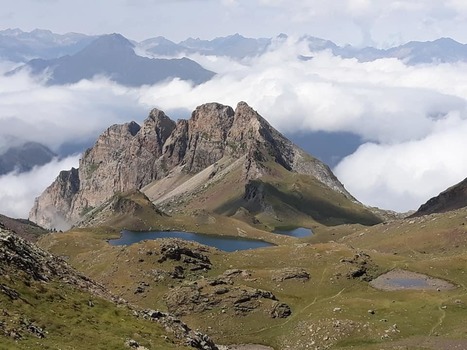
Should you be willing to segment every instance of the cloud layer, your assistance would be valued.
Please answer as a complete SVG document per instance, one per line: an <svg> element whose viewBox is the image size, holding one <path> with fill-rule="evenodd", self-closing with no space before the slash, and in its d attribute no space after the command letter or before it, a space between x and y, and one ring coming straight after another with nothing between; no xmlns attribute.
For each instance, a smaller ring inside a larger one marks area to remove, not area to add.
<svg viewBox="0 0 467 350"><path fill-rule="evenodd" d="M343 160L334 170L335 174L358 199L364 203L383 208L404 211L416 209L428 199L467 177L467 163L465 157L465 151L467 147L467 123L465 119L461 119L457 113L453 113L443 120L437 122L432 133L420 139L393 144L382 144L368 143L363 145L352 155Z"/></svg>
<svg viewBox="0 0 467 350"><path fill-rule="evenodd" d="M274 49L262 56L238 62L219 57L196 56L192 57L206 67L219 73L213 80L198 86L179 80L134 89L119 86L105 79L97 79L68 86L46 87L24 73L13 77L0 77L0 134L8 134L43 143L55 149L67 142L77 142L96 138L97 134L112 124L131 120L142 121L151 107L158 107L174 118L182 117L187 118L197 105L214 101L234 106L241 100L246 101L279 130L288 133L313 131L350 132L361 136L365 143L356 152L345 159L335 169L337 175L351 193L366 204L402 211L413 209L444 189L467 177L467 165L465 159L467 120L466 106L467 96L467 63L452 64L408 66L395 59L386 59L365 63L333 56L330 52L312 53L303 42L292 39L277 43ZM0 186L19 187L18 193L24 193L20 182L5 182L0 177ZM19 216L26 215L25 206L7 212ZM0 202L12 195L4 191L0 193ZM49 177L48 185L59 172L55 167L56 173ZM30 189L30 198L38 194ZM314 57L308 61L298 57ZM10 175L9 181L17 175Z"/></svg>
<svg viewBox="0 0 467 350"><path fill-rule="evenodd" d="M50 163L41 167L37 167L26 173L16 174L18 173L11 173L0 177L0 213L15 218L19 217L23 218L27 218L28 214L34 203L34 199L41 194L44 189L56 178L61 170L79 166L78 165L79 156L74 156L59 160L56 159Z"/></svg>
<svg viewBox="0 0 467 350"><path fill-rule="evenodd" d="M339 178L355 196L366 204L399 211L413 210L434 195L467 177L467 163L464 158L467 122L466 104L467 98L467 63L433 65L407 66L395 59L384 59L366 63L361 63L354 59L342 59L327 52L311 53L302 44L289 40L273 51L252 60L239 67L238 63L230 65L236 69L223 72L210 82L194 88L185 82L174 81L167 85L151 87L142 92L141 99L148 104L152 102L168 110L183 107L190 110L208 95L211 100L233 105L240 100L246 100L281 131L291 133L301 131L345 131L359 135L368 142L340 164L335 170ZM215 68L218 58L212 58L210 63L205 57L204 64ZM313 56L312 60L305 61L297 59L298 55Z"/></svg>
<svg viewBox="0 0 467 350"><path fill-rule="evenodd" d="M102 131L113 123L136 119L141 120L149 107L138 103L138 92L115 84L105 79L97 79L92 82L85 81L69 86L55 86L45 87L40 79L33 79L24 71L11 77L6 77L0 71L0 137L8 135L21 139L43 143L56 151L60 145L70 141L81 143L94 138Z"/></svg>

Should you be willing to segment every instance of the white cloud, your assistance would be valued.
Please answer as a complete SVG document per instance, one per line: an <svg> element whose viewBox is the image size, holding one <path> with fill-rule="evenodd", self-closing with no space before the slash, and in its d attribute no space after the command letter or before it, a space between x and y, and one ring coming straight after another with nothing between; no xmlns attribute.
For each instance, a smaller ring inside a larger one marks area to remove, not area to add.
<svg viewBox="0 0 467 350"><path fill-rule="evenodd" d="M214 101L234 105L240 100L244 100L257 109L277 128L289 132L300 130L345 131L356 133L366 139L381 142L398 142L421 138L431 133L436 120L451 111L463 111L466 105L467 93L467 79L458 71L467 72L467 64L432 66L409 67L395 59L386 59L373 62L361 63L354 59L343 59L333 56L328 52L310 53L302 42L296 43L292 38L277 49L262 56L240 64L236 62L230 64L225 58L219 59L225 69L211 81L195 87L184 81L175 81L142 89L140 100L148 105L153 104L167 110L181 108L192 110L201 102ZM298 59L298 55L313 56L313 60L305 61ZM204 60L205 65L216 65L216 60ZM452 79L456 79L456 84L452 84Z"/></svg>
<svg viewBox="0 0 467 350"><path fill-rule="evenodd" d="M429 198L435 196L442 191L467 177L467 163L465 159L465 151L467 147L467 121L454 113L445 119L437 122L433 133L422 139L389 145L380 145L369 143L361 146L355 153L344 160L336 167L335 172L339 179L345 183L347 189L360 200L369 205L401 211L406 211L416 209Z"/></svg>
<svg viewBox="0 0 467 350"><path fill-rule="evenodd" d="M461 156L453 160L460 150L466 149L462 139L467 117L467 64L425 65L410 67L395 59L385 59L366 63L335 57L328 52L311 53L304 43L291 38L263 56L238 62L219 57L194 56L204 67L220 72L213 80L198 86L179 80L138 88L122 87L102 78L67 86L45 87L25 74L9 77L0 76L0 134L10 134L30 140L42 142L55 149L66 142L95 138L97 134L112 124L133 120L142 121L151 107L158 107L173 117L190 117L190 111L200 104L214 101L234 106L242 99L247 102L282 132L309 131L345 131L357 134L369 142L337 167L338 177L357 198L366 203L399 210L413 209L441 190L467 176L466 166ZM300 56L313 56L312 60L300 60Z"/></svg>
<svg viewBox="0 0 467 350"><path fill-rule="evenodd" d="M167 111L183 108L190 111L201 102L216 101L234 106L239 100L245 100L276 127L284 132L305 131L347 131L360 135L365 139L377 143L368 143L342 162L336 170L340 179L356 197L366 203L396 210L414 209L437 193L467 176L467 162L463 161L462 152L466 149L465 138L467 87L467 63L434 65L408 66L395 59L385 59L366 63L332 56L329 52L309 53L304 46L290 40L274 51L240 65L232 65L235 69L225 71L212 80L195 88L185 82L177 81L141 90L141 101L147 104L154 104ZM312 60L302 61L297 58L300 54L314 56Z"/></svg>
<svg viewBox="0 0 467 350"><path fill-rule="evenodd" d="M464 1L460 0L443 1L439 0L352 0L332 1L312 0L308 1L258 0L265 6L272 7L278 11L277 16L295 23L290 28L300 28L302 33L306 33L336 41L342 44L349 43L364 45L376 44L380 46L386 46L404 43L411 40L430 40L443 36L450 36L466 42L466 38L464 28L467 15L467 7Z"/></svg>
<svg viewBox="0 0 467 350"><path fill-rule="evenodd" d="M28 172L19 174L15 173L11 173L6 175L0 176L0 213L15 218L27 218L30 210L34 202L34 198L40 195L55 179L61 170L67 170L78 165L79 156L73 156L60 160L56 159L49 163L41 167L36 167Z"/></svg>
<svg viewBox="0 0 467 350"><path fill-rule="evenodd" d="M29 77L26 73L22 72L11 77L0 76L0 136L10 135L20 139L40 142L55 150L61 145L69 141L83 142L95 137L102 131L113 123L136 119L142 120L149 107L137 103L138 93L134 90L123 87L104 79L97 79L92 82L85 81L69 86L54 86L46 87L37 80Z"/></svg>

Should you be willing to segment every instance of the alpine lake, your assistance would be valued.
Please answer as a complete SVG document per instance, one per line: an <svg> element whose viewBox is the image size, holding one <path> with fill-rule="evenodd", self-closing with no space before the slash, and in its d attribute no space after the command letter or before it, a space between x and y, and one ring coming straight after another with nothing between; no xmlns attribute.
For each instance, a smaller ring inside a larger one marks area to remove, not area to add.
<svg viewBox="0 0 467 350"><path fill-rule="evenodd" d="M231 236L211 235L197 233L178 231L158 231L140 232L125 230L121 232L121 238L111 240L107 241L112 245L117 246L126 246L146 240L150 240L166 238L175 238L192 241L219 249L223 251L230 252L274 246L274 244L264 241ZM287 235L299 238L309 236L313 233L310 229L302 228L296 228L289 230L278 230L273 233Z"/></svg>

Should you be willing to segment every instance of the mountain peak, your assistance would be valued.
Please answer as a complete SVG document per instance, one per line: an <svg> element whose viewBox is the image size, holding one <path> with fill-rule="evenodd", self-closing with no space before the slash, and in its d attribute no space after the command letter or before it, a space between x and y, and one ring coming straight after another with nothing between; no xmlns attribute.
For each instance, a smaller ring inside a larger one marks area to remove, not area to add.
<svg viewBox="0 0 467 350"><path fill-rule="evenodd" d="M209 185L211 178L228 187L234 186L237 194L242 199L246 182L266 177L284 181L283 176L307 176L328 191L335 192L343 200L357 203L332 173L328 167L296 146L276 130L244 101L237 103L236 109L214 102L198 106L192 113L190 119L175 122L158 109L153 109L140 128L136 123L112 126L100 136L95 145L84 153L77 173L65 172L38 198L31 212L31 220L49 227L58 217L72 225L80 222L87 213L100 206L117 193L141 190L153 201L164 201L186 192L191 194L190 200L196 201L197 196ZM182 186L173 194L169 193L172 186ZM54 218L50 217L52 208Z"/></svg>
<svg viewBox="0 0 467 350"><path fill-rule="evenodd" d="M89 46L82 50L79 54L100 54L110 56L123 53L135 55L134 50L134 45L130 41L120 34L116 33L112 33L114 34L103 35L94 40Z"/></svg>
<svg viewBox="0 0 467 350"><path fill-rule="evenodd" d="M9 36L18 36L24 33L21 29L17 28L7 28L7 29L0 31L1 36L2 35Z"/></svg>
<svg viewBox="0 0 467 350"><path fill-rule="evenodd" d="M197 63L187 58L179 59L154 59L137 55L134 49L134 44L120 34L115 33L101 36L74 55L63 56L57 59L47 60L38 59L29 61L26 65L19 67L6 74L14 74L28 66L32 74L41 74L47 71L48 77L47 84L52 85L72 84L84 79L92 79L97 76L105 76L122 85L131 86L152 85L158 82L170 79L179 78L183 80L189 80L196 84L202 83L212 78L216 73L207 70Z"/></svg>
<svg viewBox="0 0 467 350"><path fill-rule="evenodd" d="M247 117L254 118L258 118L259 116L262 120L263 119L253 108L249 106L247 102L243 101L239 101L235 110L235 113L239 115L243 115Z"/></svg>

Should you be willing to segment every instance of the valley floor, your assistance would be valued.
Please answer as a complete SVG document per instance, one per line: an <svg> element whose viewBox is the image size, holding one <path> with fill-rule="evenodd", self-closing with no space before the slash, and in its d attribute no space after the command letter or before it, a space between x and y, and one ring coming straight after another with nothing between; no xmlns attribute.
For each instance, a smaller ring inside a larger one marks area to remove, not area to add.
<svg viewBox="0 0 467 350"><path fill-rule="evenodd" d="M317 226L312 237L275 240L276 246L265 248L227 253L208 247L177 240L158 240L146 241L123 247L110 246L105 240L111 236L105 229L84 229L45 236L40 241L41 246L65 258L75 267L103 284L115 294L140 307L166 310L180 317L193 328L207 333L219 344L261 344L277 350L292 349L465 349L467 338L467 229L467 209L443 214L435 214L415 219L396 220L375 226L345 225L331 227ZM394 270L416 272L451 283L454 288L379 290L371 286L369 282L386 272ZM261 237L265 239L272 234L265 232Z"/></svg>

